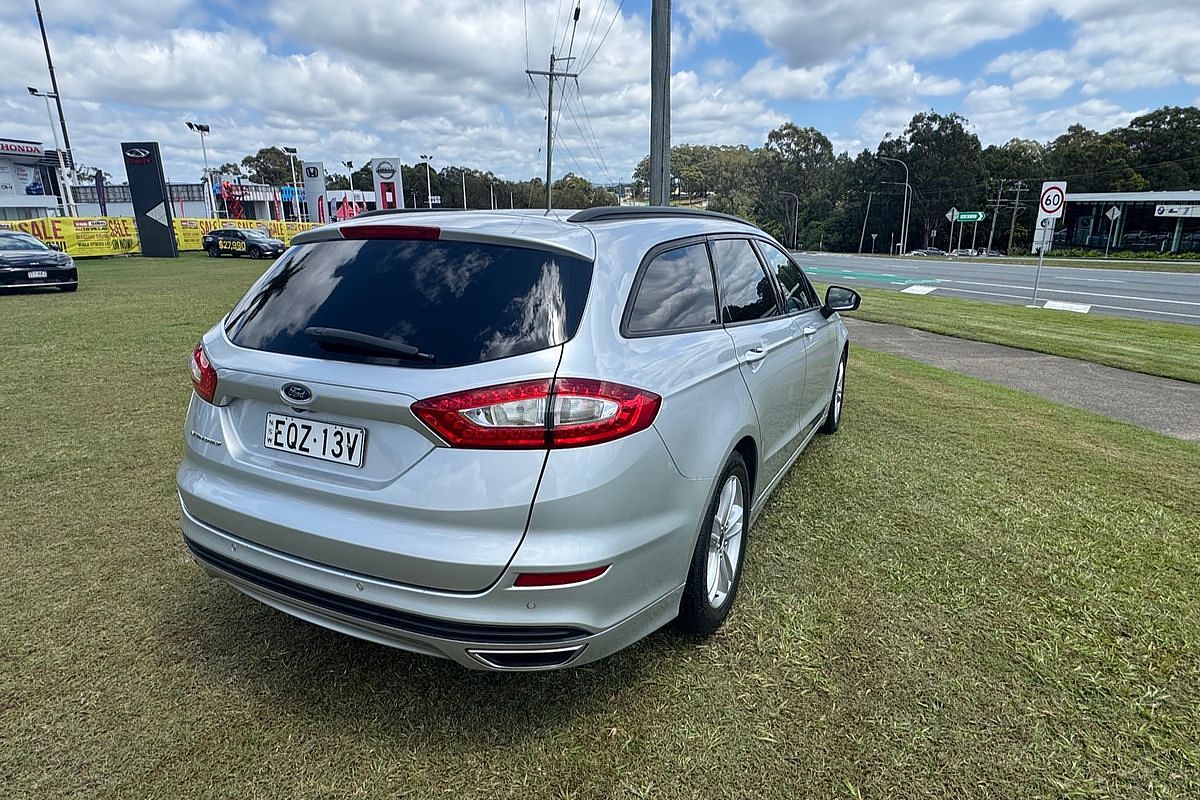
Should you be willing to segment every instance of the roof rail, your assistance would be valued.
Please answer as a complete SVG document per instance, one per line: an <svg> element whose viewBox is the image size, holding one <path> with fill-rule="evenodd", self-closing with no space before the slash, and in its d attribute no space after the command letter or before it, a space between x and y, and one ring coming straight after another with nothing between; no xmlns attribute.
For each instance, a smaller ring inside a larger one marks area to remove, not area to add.
<svg viewBox="0 0 1200 800"><path fill-rule="evenodd" d="M572 215L567 221L577 223L638 218L665 217L688 217L726 220L748 225L747 221L738 217L723 213L677 206L605 206L585 209Z"/></svg>

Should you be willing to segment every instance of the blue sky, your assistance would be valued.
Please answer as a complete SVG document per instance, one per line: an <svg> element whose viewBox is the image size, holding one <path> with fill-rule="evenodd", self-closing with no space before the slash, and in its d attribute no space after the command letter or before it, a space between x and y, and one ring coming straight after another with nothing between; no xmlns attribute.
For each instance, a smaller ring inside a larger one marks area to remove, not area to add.
<svg viewBox="0 0 1200 800"><path fill-rule="evenodd" d="M576 0L261 0L107 0L102 15L93 0L43 0L77 158L120 176L118 143L125 138L160 140L171 180L195 179L201 163L198 141L183 125L188 119L210 123L210 160L231 161L267 145L297 145L305 158L327 163L392 155L409 162L432 150L435 166L460 163L516 179L539 174L544 156L545 83L530 84L523 70L543 67L551 47L558 48ZM786 121L820 128L841 151L875 147L886 133L899 133L913 113L931 108L965 115L985 144L1021 137L1048 141L1074 122L1105 131L1159 105L1195 105L1200 99L1200 1L1158 0L1152 5L1116 0L956 0L675 0L673 26L673 141L760 146L769 130ZM580 21L572 51L585 64L578 85L559 86L556 177L569 170L598 181L625 180L648 147L649 0L580 0ZM0 137L50 140L44 108L26 95L26 84L45 88L48 81L31 2L9 2L0 7L0 33L8 48L4 80L0 84Z"/></svg>

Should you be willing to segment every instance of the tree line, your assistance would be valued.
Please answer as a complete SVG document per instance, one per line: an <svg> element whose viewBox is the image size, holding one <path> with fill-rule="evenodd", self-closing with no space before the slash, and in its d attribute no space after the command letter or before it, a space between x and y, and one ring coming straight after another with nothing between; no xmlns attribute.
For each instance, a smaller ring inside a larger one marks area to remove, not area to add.
<svg viewBox="0 0 1200 800"><path fill-rule="evenodd" d="M979 227L983 238L992 233L991 217L996 216L995 248L1026 247L1031 243L1037 193L1043 180L1066 179L1070 193L1200 189L1200 108L1165 107L1133 119L1127 126L1101 133L1076 124L1048 144L1024 138L984 147L963 116L930 111L916 114L900 135L887 134L874 150L836 154L830 140L815 128L788 123L770 132L762 147L693 145L673 146L671 164L675 196L684 202L706 200L708 208L747 218L785 242L802 248L851 251L871 249L873 233L877 235L876 251L884 252L900 238L905 172L892 158L908 164L912 203L908 247L940 246L947 250L950 222L944 217L949 209L986 211L990 220ZM644 192L649 168L647 156L635 169L633 190Z"/></svg>

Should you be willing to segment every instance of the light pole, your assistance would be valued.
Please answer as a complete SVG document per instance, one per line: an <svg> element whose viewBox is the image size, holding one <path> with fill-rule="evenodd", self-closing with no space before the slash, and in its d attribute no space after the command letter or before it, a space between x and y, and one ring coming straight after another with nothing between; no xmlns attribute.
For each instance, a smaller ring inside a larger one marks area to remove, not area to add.
<svg viewBox="0 0 1200 800"><path fill-rule="evenodd" d="M870 212L874 191L869 192L867 208L865 213L858 251L861 255L863 248L863 243L865 238L866 230Z"/></svg>
<svg viewBox="0 0 1200 800"><path fill-rule="evenodd" d="M420 157L422 161L426 164L427 172L427 206L430 210L432 207L432 201L430 175L430 164L432 156L423 154Z"/></svg>
<svg viewBox="0 0 1200 800"><path fill-rule="evenodd" d="M54 98L57 109L63 137L63 146L67 152L67 159L70 163L69 182L75 182L74 162L71 144L55 70L52 59L40 1L35 0L35 8L46 58L51 85L50 97Z"/></svg>
<svg viewBox="0 0 1200 800"><path fill-rule="evenodd" d="M353 161L341 161L340 163L347 168L348 173L349 196L352 209L356 208L357 204L354 198L353 177Z"/></svg>
<svg viewBox="0 0 1200 800"><path fill-rule="evenodd" d="M908 234L909 217L910 213L910 191L909 167L905 162L899 159L890 157L879 156L880 160L897 163L903 166L905 170L905 191L901 225L900 256L905 253Z"/></svg>
<svg viewBox="0 0 1200 800"><path fill-rule="evenodd" d="M63 151L59 143L58 132L54 122L53 115L50 105L50 99L58 97L55 92L44 93L39 91L34 87L26 87L31 96L45 98L48 118L54 141L59 164L59 181L63 193L60 204L67 215L74 216L77 210L74 203L73 195L66 169Z"/></svg>
<svg viewBox="0 0 1200 800"><path fill-rule="evenodd" d="M797 246L797 232L798 216L799 200L798 196L794 193L786 191L778 191L780 195L791 197L795 203L792 231L792 249L795 250Z"/></svg>
<svg viewBox="0 0 1200 800"><path fill-rule="evenodd" d="M210 217L216 217L210 173L207 157L205 138L210 132L210 125L189 121L185 123L188 128L198 134L201 142L204 166L205 205Z"/></svg>
<svg viewBox="0 0 1200 800"><path fill-rule="evenodd" d="M296 221L301 221L301 215L299 210L298 191L295 168L295 159L298 153L298 149L294 147L282 146L282 151L288 155L291 172L293 195L293 210Z"/></svg>

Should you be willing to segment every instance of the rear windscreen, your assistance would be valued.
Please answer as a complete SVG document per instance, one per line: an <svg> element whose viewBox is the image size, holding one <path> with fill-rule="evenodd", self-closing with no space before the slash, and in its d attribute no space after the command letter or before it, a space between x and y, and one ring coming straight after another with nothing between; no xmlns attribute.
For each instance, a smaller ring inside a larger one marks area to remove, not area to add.
<svg viewBox="0 0 1200 800"><path fill-rule="evenodd" d="M225 332L237 346L297 356L418 367L449 367L483 362L552 347L569 340L577 330L589 290L592 268L590 261L534 249L456 241L369 240L320 242L292 248L258 281L229 315ZM348 331L411 346L433 356L433 360L393 358L368 349L325 345L304 331L312 327Z"/></svg>

